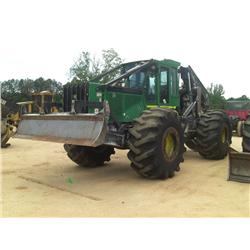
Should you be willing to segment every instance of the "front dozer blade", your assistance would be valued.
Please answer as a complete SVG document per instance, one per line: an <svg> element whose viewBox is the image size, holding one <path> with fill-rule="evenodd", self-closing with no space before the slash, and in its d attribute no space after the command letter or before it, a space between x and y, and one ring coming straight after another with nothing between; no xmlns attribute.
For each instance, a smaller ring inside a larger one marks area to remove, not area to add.
<svg viewBox="0 0 250 250"><path fill-rule="evenodd" d="M250 153L246 153L238 152L235 150L231 148L229 154L229 176L228 180L232 181L236 181L241 182L250 183Z"/></svg>
<svg viewBox="0 0 250 250"><path fill-rule="evenodd" d="M18 127L16 136L14 137L25 139L29 139L62 143L89 146L95 147L100 145L104 143L107 130L105 113L93 114L81 114L59 113L53 113L51 114L42 115L38 114L30 114L22 115L21 120Z"/></svg>

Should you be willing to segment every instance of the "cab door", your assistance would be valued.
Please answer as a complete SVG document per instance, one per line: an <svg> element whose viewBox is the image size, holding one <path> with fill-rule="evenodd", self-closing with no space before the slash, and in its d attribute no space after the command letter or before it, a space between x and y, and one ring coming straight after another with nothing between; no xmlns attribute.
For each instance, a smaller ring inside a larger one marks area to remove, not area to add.
<svg viewBox="0 0 250 250"><path fill-rule="evenodd" d="M174 108L174 109L179 106L179 92L178 85L177 70L176 68L166 67L161 67L160 70L160 74L159 93L159 98L160 106L165 106L169 108Z"/></svg>
<svg viewBox="0 0 250 250"><path fill-rule="evenodd" d="M177 70L177 68L171 68L173 67L169 68L169 105L173 106L175 108L180 106L179 88L179 80Z"/></svg>
<svg viewBox="0 0 250 250"><path fill-rule="evenodd" d="M156 93L157 95L157 74L154 72L148 72L146 79L146 101L149 107L151 105L156 105L158 103L158 99Z"/></svg>
<svg viewBox="0 0 250 250"><path fill-rule="evenodd" d="M159 93L159 100L160 106L168 105L169 103L169 99L170 95L169 90L169 69L166 67L161 67L160 70L160 76Z"/></svg>

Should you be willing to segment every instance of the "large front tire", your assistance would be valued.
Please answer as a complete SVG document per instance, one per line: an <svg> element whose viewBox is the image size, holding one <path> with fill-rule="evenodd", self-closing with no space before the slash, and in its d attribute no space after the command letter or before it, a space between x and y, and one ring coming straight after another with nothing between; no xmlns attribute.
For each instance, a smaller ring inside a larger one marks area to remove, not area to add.
<svg viewBox="0 0 250 250"><path fill-rule="evenodd" d="M230 121L228 116L222 111L208 111L206 114L202 114L198 122L197 135L197 145L198 151L200 155L207 159L212 159L217 160L225 158L228 153L230 144L231 144L232 132Z"/></svg>
<svg viewBox="0 0 250 250"><path fill-rule="evenodd" d="M131 160L131 167L140 175L145 178L152 179L164 179L174 176L175 171L179 171L179 166L180 162L183 162L184 142L184 137L179 116L176 111L157 108L157 109L148 110L144 111L140 118L136 119L133 127L129 129L130 138L128 142L130 150L127 157Z"/></svg>
<svg viewBox="0 0 250 250"><path fill-rule="evenodd" d="M64 148L67 153L68 157L74 162L81 167L94 167L103 166L105 161L110 161L110 156L115 153L114 148L111 146L103 145L96 147L79 146L79 145L64 144Z"/></svg>

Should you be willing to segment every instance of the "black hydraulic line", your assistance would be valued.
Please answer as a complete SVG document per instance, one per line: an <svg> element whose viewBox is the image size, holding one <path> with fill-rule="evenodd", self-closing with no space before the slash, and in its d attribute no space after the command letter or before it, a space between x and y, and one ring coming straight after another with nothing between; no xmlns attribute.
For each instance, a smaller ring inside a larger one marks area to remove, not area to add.
<svg viewBox="0 0 250 250"><path fill-rule="evenodd" d="M187 118L189 115L194 109L197 103L197 101L195 101L191 103L187 108L182 116L183 118Z"/></svg>
<svg viewBox="0 0 250 250"><path fill-rule="evenodd" d="M123 79L124 78L140 70L145 68L151 64L152 64L153 60L152 59L146 62L141 65L138 65L132 68L125 73L121 75L113 80L112 80L107 83L103 84L103 85L107 86L111 85L116 82Z"/></svg>
<svg viewBox="0 0 250 250"><path fill-rule="evenodd" d="M190 65L188 67L190 75L193 81L194 82L200 87L202 91L201 90L204 99L207 105L209 105L208 91L207 90L202 83L198 77L195 73L193 69L192 69Z"/></svg>
<svg viewBox="0 0 250 250"><path fill-rule="evenodd" d="M118 69L130 64L136 64L136 63L138 64L143 62L143 63L148 61L150 60L144 60L142 61L135 61L127 63L124 63L117 66L112 69L107 71L103 73L102 73L94 78L90 79L90 82L93 82L99 80L105 76L113 72Z"/></svg>
<svg viewBox="0 0 250 250"><path fill-rule="evenodd" d="M90 79L90 82L94 82L101 79L102 78L107 75L122 67L123 65L124 64L120 65L119 65L110 70L103 73L94 78Z"/></svg>

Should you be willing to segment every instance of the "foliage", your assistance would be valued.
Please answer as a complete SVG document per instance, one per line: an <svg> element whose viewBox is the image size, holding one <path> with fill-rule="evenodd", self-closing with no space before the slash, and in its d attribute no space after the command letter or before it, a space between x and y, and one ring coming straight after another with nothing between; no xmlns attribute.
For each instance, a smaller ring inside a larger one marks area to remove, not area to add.
<svg viewBox="0 0 250 250"><path fill-rule="evenodd" d="M61 83L54 80L48 79L46 80L41 77L35 80L27 79L16 80L18 79L13 79L1 82L1 98L2 98L7 101L4 109L6 110L7 108L8 112L17 112L19 107L15 104L18 102L31 100L31 93L36 92L45 91L43 90L48 90L54 93L55 94L54 98L55 102L62 102L62 94L63 88Z"/></svg>
<svg viewBox="0 0 250 250"><path fill-rule="evenodd" d="M78 59L70 69L70 75L72 79L71 82L72 83L88 82L92 79L97 77L97 76L114 68L120 65L123 61L116 51L112 48L107 50L103 50L101 58L97 58L94 56L90 56L92 55L88 52L82 52L79 57ZM104 77L101 82L106 82L110 79L108 77ZM109 77L113 77L110 74Z"/></svg>
<svg viewBox="0 0 250 250"><path fill-rule="evenodd" d="M211 83L210 87L207 88L208 94L209 92L209 96L210 108L213 109L224 109L226 104L226 100L224 96L225 92L223 86L220 84L215 84Z"/></svg>

